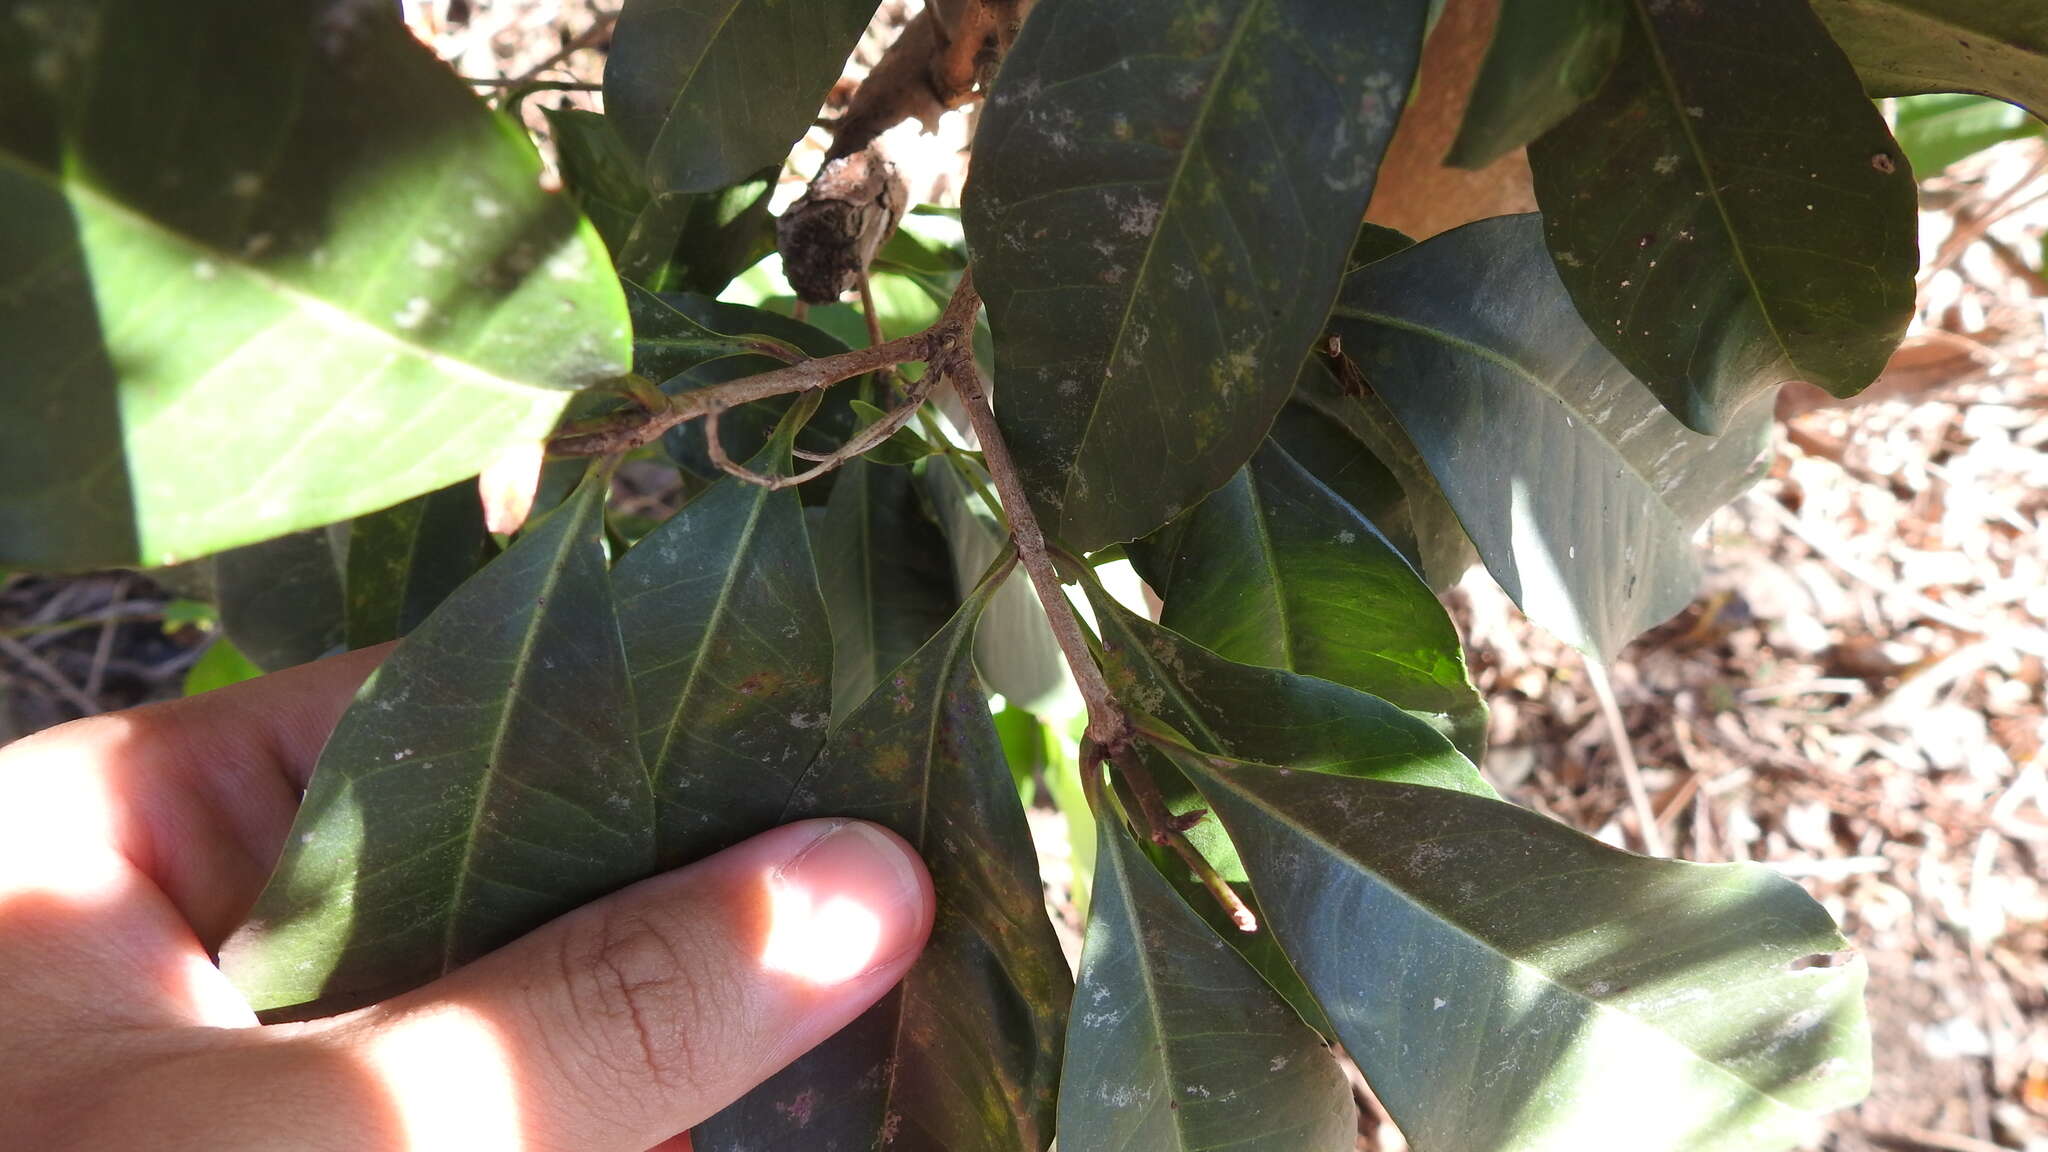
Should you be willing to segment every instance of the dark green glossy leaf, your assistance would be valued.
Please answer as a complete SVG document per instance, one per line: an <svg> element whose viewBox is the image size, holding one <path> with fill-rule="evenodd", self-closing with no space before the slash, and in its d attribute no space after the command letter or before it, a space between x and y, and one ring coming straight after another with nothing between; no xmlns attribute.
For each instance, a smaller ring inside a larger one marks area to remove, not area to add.
<svg viewBox="0 0 2048 1152"><path fill-rule="evenodd" d="M650 195L641 174L639 160L620 139L606 116L582 108L542 108L556 149L564 191L592 223L609 251L617 259Z"/></svg>
<svg viewBox="0 0 2048 1152"><path fill-rule="evenodd" d="M344 637L344 610L340 551L329 528L317 528L230 550L211 557L213 587L223 629L251 662L268 672L318 659L340 646Z"/></svg>
<svg viewBox="0 0 2048 1152"><path fill-rule="evenodd" d="M1794 883L1757 864L1706 866L1632 856L1506 802L1391 782L1295 772L1175 751L1238 843L1269 923L1379 1097L1418 1152L1494 1149L1642 1149L1651 1152L1753 1152L1790 1146L1812 1128L1812 1114L1853 1102L1869 1087L1869 1034L1862 1007L1864 965L1810 966L1807 958L1847 949L1826 912Z"/></svg>
<svg viewBox="0 0 2048 1152"><path fill-rule="evenodd" d="M779 164L722 189L704 193L663 193L646 198L618 254L620 275L655 291L684 291L716 296L735 277L775 249L774 220L768 209Z"/></svg>
<svg viewBox="0 0 2048 1152"><path fill-rule="evenodd" d="M659 295L630 282L624 284L633 326L633 372L657 383L669 381L703 364L731 357L747 355L757 362L764 359L736 335L716 332L697 317L714 313L712 308L690 307L685 299L702 299ZM724 319L757 319L743 314L728 314Z"/></svg>
<svg viewBox="0 0 2048 1152"><path fill-rule="evenodd" d="M705 192L729 185L766 166L778 164L810 126L875 8L872 0L626 0L619 17L604 78L606 106L622 138L644 161L651 187L658 192Z"/></svg>
<svg viewBox="0 0 2048 1152"><path fill-rule="evenodd" d="M1497 581L1532 618L1564 639L1604 659L1687 604L1698 582L1691 537L1708 515L1747 486L1760 471L1773 407L1767 394L1738 414L1720 438L1684 429L1587 331L1543 249L1538 216L1489 219L1451 231L1349 277L1331 324L1377 398L1397 417Z"/></svg>
<svg viewBox="0 0 2048 1152"><path fill-rule="evenodd" d="M943 629L838 726L783 817L840 815L875 820L902 834L927 861L939 902L931 940L904 981L855 1022L692 1133L701 1152L817 1152L821 1149L889 1148L892 1152L1008 1152L1045 1147L1050 1137L1070 979L1044 910L1029 832L969 656L974 623L994 589L984 583Z"/></svg>
<svg viewBox="0 0 2048 1152"><path fill-rule="evenodd" d="M1932 93L1898 98L1893 129L1916 174L1923 178L1938 175L1951 165L1997 143L2048 134L2048 124L2029 115L2023 108L1994 99L1961 93Z"/></svg>
<svg viewBox="0 0 2048 1152"><path fill-rule="evenodd" d="M1360 689L1428 720L1476 762L1485 742L1486 707L1468 680L1457 630L1421 578L1376 527L1269 441L1233 479L1190 512L1128 550L1140 573L1165 601L1160 623L1231 661L1299 672Z"/></svg>
<svg viewBox="0 0 2048 1152"><path fill-rule="evenodd" d="M509 446L545 437L573 389L616 375L626 363L626 313L598 237L565 200L542 193L533 147L483 106L398 20L395 7L335 1L294 3L0 0L0 224L0 438L0 560L56 567L170 562L353 517L473 475Z"/></svg>
<svg viewBox="0 0 2048 1152"><path fill-rule="evenodd" d="M423 983L599 895L644 876L654 869L653 808L647 775L630 730L632 703L601 538L606 476L597 472L578 492L453 594L371 675L324 748L278 867L245 929L228 947L223 965L257 1010L312 1004L314 1012L341 1009Z"/></svg>
<svg viewBox="0 0 2048 1152"><path fill-rule="evenodd" d="M1339 380L1338 363L1318 354L1304 364L1290 407L1303 407L1341 431L1349 445L1327 428L1320 429L1312 450L1288 419L1276 421L1275 436L1308 468L1357 507L1384 500L1378 487L1364 488L1364 478L1347 480L1347 474L1377 464L1392 474L1401 489L1408 530L1414 541L1411 557L1431 587L1441 592L1457 582L1479 557L1426 462L1386 404L1350 369L1351 380ZM1346 452L1370 462L1343 467Z"/></svg>
<svg viewBox="0 0 2048 1152"><path fill-rule="evenodd" d="M794 785L824 741L832 698L832 637L798 496L725 477L644 538L615 568L620 620L630 664L641 748L654 781L660 862L667 867L694 860L775 825ZM778 436L750 464L759 471L787 472L788 439Z"/></svg>
<svg viewBox="0 0 2048 1152"><path fill-rule="evenodd" d="M963 214L996 341L999 421L1048 534L1089 552L1149 532L1226 481L1263 438L1316 334L1417 66L1426 5L1420 0L1399 0L1373 9L1307 0L1125 0L1040 0L1011 53L980 124Z"/></svg>
<svg viewBox="0 0 2048 1152"><path fill-rule="evenodd" d="M395 639L412 631L449 595L475 572L485 557L487 537L476 481L466 480L376 513L357 518L351 528L347 558L347 644L352 650Z"/></svg>
<svg viewBox="0 0 2048 1152"><path fill-rule="evenodd" d="M906 426L899 429L880 445L864 454L863 458L882 465L901 466L910 465L939 451L932 444ZM863 430L889 417L890 412L854 397L848 402Z"/></svg>
<svg viewBox="0 0 2048 1152"><path fill-rule="evenodd" d="M2026 107L2039 116L2048 117L2048 7L2026 0L1815 0L1812 7L1850 58L1871 95L1882 96L1954 91L1987 94Z"/></svg>
<svg viewBox="0 0 2048 1152"><path fill-rule="evenodd" d="M1346 265L1346 274L1412 246L1415 241L1398 230L1371 223L1361 223L1358 228Z"/></svg>
<svg viewBox="0 0 2048 1152"><path fill-rule="evenodd" d="M1502 0L1492 37L1447 163L1476 170L1527 144L1564 119L1597 92L1613 66L1623 39L1624 0Z"/></svg>
<svg viewBox="0 0 2048 1152"><path fill-rule="evenodd" d="M1357 1116L1348 1085L1332 1054L1276 993L1180 899L1116 819L1100 820L1096 880L1074 1009L1069 1018L1058 1126L1063 1146L1144 1152L1351 1152L1357 1141Z"/></svg>
<svg viewBox="0 0 2048 1152"><path fill-rule="evenodd" d="M816 551L833 644L832 715L844 718L943 625L958 603L946 541L921 508L910 472L856 461L842 469L829 500Z"/></svg>
<svg viewBox="0 0 2048 1152"><path fill-rule="evenodd" d="M1383 533L1387 540L1419 570L1421 564L1407 496L1396 474L1341 423L1297 397L1281 409L1268 440L1280 447L1308 472Z"/></svg>
<svg viewBox="0 0 2048 1152"><path fill-rule="evenodd" d="M1912 310L1917 259L1916 189L1904 158L1848 62L1806 5L1778 0L1721 0L1711 5L1626 0L1630 10L1621 56L1597 96L1532 146L1530 156L1551 253L1579 311L1604 345L1689 428L1715 434L1762 391L1790 380L1804 380L1840 397L1854 395L1876 377L1903 335Z"/></svg>
<svg viewBox="0 0 2048 1152"><path fill-rule="evenodd" d="M1119 701L1184 733L1202 750L1260 759L1297 770L1397 780L1487 796L1496 795L1474 767L1436 730L1384 700L1339 684L1286 670L1234 663L1119 606L1090 581L1087 593L1099 624L1103 671ZM1192 829L1189 837L1230 880L1244 879L1233 847L1211 820ZM1175 811L1201 806L1191 791L1163 780Z"/></svg>

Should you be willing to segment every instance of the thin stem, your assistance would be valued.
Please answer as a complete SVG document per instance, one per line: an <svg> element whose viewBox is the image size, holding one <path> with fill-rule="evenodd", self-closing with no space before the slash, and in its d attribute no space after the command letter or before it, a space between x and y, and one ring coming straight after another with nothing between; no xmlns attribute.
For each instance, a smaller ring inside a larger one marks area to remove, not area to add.
<svg viewBox="0 0 2048 1152"><path fill-rule="evenodd" d="M858 274L858 285L862 311L868 334L870 347L885 343L868 272L864 267Z"/></svg>
<svg viewBox="0 0 2048 1152"><path fill-rule="evenodd" d="M563 45L559 50L530 69L513 82L513 86L529 85L542 73L562 63L579 50L592 47L608 34L620 15L620 9L598 14L591 26Z"/></svg>
<svg viewBox="0 0 2048 1152"><path fill-rule="evenodd" d="M718 411L707 414L705 428L708 453L713 463L723 471L745 482L773 490L778 490L807 482L835 469L879 446L909 421L923 403L929 391L929 385L916 390L906 403L860 431L837 450L827 455L815 457L805 453L796 453L804 458L819 460L815 466L800 473L778 476L760 473L732 461L725 451L718 435Z"/></svg>
<svg viewBox="0 0 2048 1152"><path fill-rule="evenodd" d="M568 428L549 443L548 450L555 455L606 455L626 452L657 439L671 427L743 404L777 396L815 391L858 376L910 362L950 361L971 344L971 330L979 302L965 276L938 321L920 333L828 357L801 360L786 367L721 384L691 390L672 397L666 411L643 413L610 413Z"/></svg>
<svg viewBox="0 0 2048 1152"><path fill-rule="evenodd" d="M1002 506L1008 516L1021 561L1035 587L1052 632L1068 664L1089 713L1087 736L1116 756L1116 750L1129 742L1129 723L1094 660L1047 551L1046 542L1022 486L1021 478L996 424L969 347L956 348L942 370L950 379L968 415ZM969 291L969 277L962 276L962 291Z"/></svg>
<svg viewBox="0 0 2048 1152"><path fill-rule="evenodd" d="M1183 825L1193 823L1172 815L1157 784L1144 764L1135 744L1128 740L1110 750L1112 759L1142 812L1154 843L1172 850L1189 868L1241 932L1257 931L1257 918L1215 868L1187 838ZM1203 813L1189 813L1197 821Z"/></svg>

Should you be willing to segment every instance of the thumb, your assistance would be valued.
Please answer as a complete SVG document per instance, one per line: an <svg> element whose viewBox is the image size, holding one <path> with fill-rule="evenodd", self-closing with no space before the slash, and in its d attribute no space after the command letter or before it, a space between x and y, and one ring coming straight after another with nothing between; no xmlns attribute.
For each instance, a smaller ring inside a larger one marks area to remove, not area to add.
<svg viewBox="0 0 2048 1152"><path fill-rule="evenodd" d="M897 983L924 944L935 915L931 881L912 849L893 833L860 821L810 820L778 828L683 869L651 879L578 910L420 990L332 1022L328 1037L355 1049L389 1093L389 1118L405 1130L396 1146L414 1148L568 1148L641 1152L697 1124L850 1022Z"/></svg>

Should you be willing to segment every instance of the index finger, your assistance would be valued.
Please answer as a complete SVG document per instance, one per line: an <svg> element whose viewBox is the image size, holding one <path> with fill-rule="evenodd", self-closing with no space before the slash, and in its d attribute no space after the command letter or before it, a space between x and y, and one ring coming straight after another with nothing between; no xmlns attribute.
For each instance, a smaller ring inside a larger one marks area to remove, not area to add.
<svg viewBox="0 0 2048 1152"><path fill-rule="evenodd" d="M69 844L66 854L103 852L106 867L131 867L155 884L210 952L244 918L274 864L322 745L363 681L392 648L382 644L180 700L79 720L18 741L0 752L0 809L34 825L35 839ZM54 784L51 773L63 773L66 791L97 796L96 806L37 802Z"/></svg>

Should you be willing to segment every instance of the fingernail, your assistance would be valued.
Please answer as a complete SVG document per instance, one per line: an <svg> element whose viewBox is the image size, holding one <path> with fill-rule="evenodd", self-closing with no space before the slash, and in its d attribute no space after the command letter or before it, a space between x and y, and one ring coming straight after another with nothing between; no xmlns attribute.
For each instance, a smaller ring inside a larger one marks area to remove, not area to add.
<svg viewBox="0 0 2048 1152"><path fill-rule="evenodd" d="M921 945L929 929L927 883L923 865L904 843L875 826L860 821L840 821L802 849L770 876L771 919L763 966L822 986L843 983L887 966Z"/></svg>

